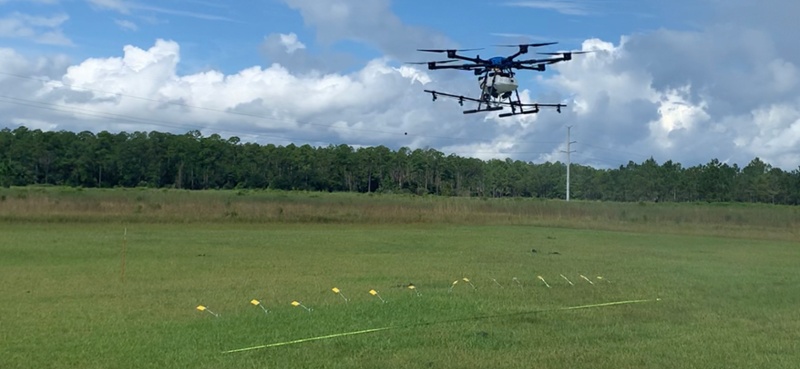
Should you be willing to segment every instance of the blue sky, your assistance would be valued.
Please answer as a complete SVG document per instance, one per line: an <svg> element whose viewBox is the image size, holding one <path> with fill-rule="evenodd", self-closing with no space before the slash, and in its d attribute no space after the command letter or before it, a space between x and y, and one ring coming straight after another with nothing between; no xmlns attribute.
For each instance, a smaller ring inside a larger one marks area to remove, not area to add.
<svg viewBox="0 0 800 369"><path fill-rule="evenodd" d="M0 126L77 130L155 130L181 133L193 128L256 142L370 145L430 147L449 153L482 158L511 158L536 162L561 160L566 126L573 126L575 161L606 168L654 157L659 163L670 159L688 165L705 164L713 158L743 166L756 156L788 171L800 167L800 54L792 39L800 30L791 15L800 13L800 4L789 0L677 0L673 1L597 0L471 0L449 1L395 0L244 0L238 1L184 0L0 0L0 89ZM491 45L558 40L548 51L571 49L593 51L543 72L522 74L521 92L527 101L567 103L569 107L562 115L553 112L503 119L491 114L464 116L458 105L443 100L434 104L421 90L428 88L469 95L478 92L469 73L431 71L401 62L436 59L440 56L415 52L416 48L487 47L479 53L484 57L514 52Z"/></svg>
<svg viewBox="0 0 800 369"><path fill-rule="evenodd" d="M6 16L27 15L49 18L66 17L56 28L64 35L64 40L51 45L26 38L5 38L3 43L36 54L43 52L64 53L77 60L119 54L121 45L129 44L146 47L158 38L176 40L182 47L182 65L187 73L200 68L215 68L231 74L251 65L262 65L269 62L257 49L265 36L271 33L295 33L311 51L320 52L338 51L355 55L361 64L385 52L366 40L350 39L317 42L316 29L304 23L302 15L281 0L238 0L234 2L178 0L157 1L149 0L130 1L110 0L47 0L33 1L7 0L0 5ZM622 35L649 31L663 27L691 28L691 19L678 15L674 3L669 6L659 1L618 0L614 1L489 1L485 0L435 1L408 0L391 2L390 10L406 24L428 28L449 38L453 44L436 47L483 47L498 44L559 40L561 49L577 48L584 39L593 38L616 40ZM509 50L490 48L483 53L501 54ZM407 45L410 51L430 45ZM696 17L702 8L698 6L692 14ZM38 27L41 33L49 27Z"/></svg>

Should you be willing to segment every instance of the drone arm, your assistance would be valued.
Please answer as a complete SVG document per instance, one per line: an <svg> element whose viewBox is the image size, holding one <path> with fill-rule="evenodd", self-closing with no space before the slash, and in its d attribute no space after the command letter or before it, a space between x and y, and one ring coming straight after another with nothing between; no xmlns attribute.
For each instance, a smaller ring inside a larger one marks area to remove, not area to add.
<svg viewBox="0 0 800 369"><path fill-rule="evenodd" d="M558 42L546 42L542 43L522 44L516 45L519 49L518 51L505 59L507 62L512 61L517 57L523 54L527 54L530 47L538 47L552 45ZM501 46L514 46L512 45L498 45Z"/></svg>
<svg viewBox="0 0 800 369"><path fill-rule="evenodd" d="M517 57L523 54L521 51L519 51L505 58L506 63L507 62L510 62L514 60Z"/></svg>
<svg viewBox="0 0 800 369"><path fill-rule="evenodd" d="M442 65L430 64L429 63L428 68L432 70L446 69L465 70L472 70L478 68L482 67L481 66L475 65L468 65L470 64L462 65Z"/></svg>
<svg viewBox="0 0 800 369"><path fill-rule="evenodd" d="M474 58L456 54L460 51L468 51L483 50L478 48L476 49L417 49L417 51L436 53L445 53L449 59L458 59L475 63L486 63L486 61L477 56Z"/></svg>
<svg viewBox="0 0 800 369"><path fill-rule="evenodd" d="M457 53L453 52L452 53L448 51L448 58L455 59L457 59L467 61L478 64L482 63L486 62L478 57L474 58L473 58L456 54Z"/></svg>
<svg viewBox="0 0 800 369"><path fill-rule="evenodd" d="M522 44L524 45L519 45L519 51L516 52L510 56L506 58L507 61L511 61L515 58L523 54L527 54L528 52L528 47L530 46L534 46L534 47L546 45L547 44L530 44L526 45Z"/></svg>

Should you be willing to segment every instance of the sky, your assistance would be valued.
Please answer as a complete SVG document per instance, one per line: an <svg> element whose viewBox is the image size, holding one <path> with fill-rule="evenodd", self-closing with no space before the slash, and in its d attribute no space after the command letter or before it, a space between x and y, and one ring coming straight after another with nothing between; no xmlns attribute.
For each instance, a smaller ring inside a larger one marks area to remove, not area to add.
<svg viewBox="0 0 800 369"><path fill-rule="evenodd" d="M756 157L786 171L800 170L800 49L794 39L800 32L800 2L789 0L535 0L235 0L0 0L0 128L108 132L158 131L180 134L193 130L256 143L370 146L429 148L466 157L510 159L536 163L566 161L568 127L572 162L599 168L612 168L653 158L660 164L670 160L686 167L709 163L713 159L743 167ZM516 50L495 45L553 41L559 44L533 50L545 52L572 50L592 51L549 67L547 72L523 71L517 74L524 102L565 103L562 113L546 109L537 114L500 118L496 112L465 115L456 101L440 98L434 103L424 89L478 97L477 79L467 71L428 71L426 66L407 63L442 59L444 55L420 53L417 48L485 48L475 52L484 57L509 55Z"/></svg>

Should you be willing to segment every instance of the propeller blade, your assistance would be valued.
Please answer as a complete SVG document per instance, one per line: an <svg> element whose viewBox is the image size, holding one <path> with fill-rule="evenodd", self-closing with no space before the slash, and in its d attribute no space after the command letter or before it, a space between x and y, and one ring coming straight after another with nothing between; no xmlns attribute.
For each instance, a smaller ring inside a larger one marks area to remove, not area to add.
<svg viewBox="0 0 800 369"><path fill-rule="evenodd" d="M532 59L530 60L526 60L516 61L512 64L516 67L521 67L527 65L549 64L553 64L557 62L564 61L560 59L546 60L548 59Z"/></svg>
<svg viewBox="0 0 800 369"><path fill-rule="evenodd" d="M515 67L515 68L523 70L524 70L545 71L546 69L545 64L538 64L534 66L524 66L520 65Z"/></svg>
<svg viewBox="0 0 800 369"><path fill-rule="evenodd" d="M456 59L452 59L450 60L433 61L427 62L406 62L403 64L418 65L426 65L430 63L441 64L449 63L458 61L460 61Z"/></svg>
<svg viewBox="0 0 800 369"><path fill-rule="evenodd" d="M551 55L555 56L555 55L574 54L572 55L579 54L583 54L592 53L595 51L565 51L561 52L541 52L537 54L546 55Z"/></svg>
<svg viewBox="0 0 800 369"><path fill-rule="evenodd" d="M451 52L449 51L456 52L473 51L482 50L482 48L475 48L471 49L417 49L417 51L426 52L440 53L445 52Z"/></svg>
<svg viewBox="0 0 800 369"><path fill-rule="evenodd" d="M504 47L538 47L552 45L559 43L557 42L547 42L543 43L539 43L519 44L515 44L499 45L495 45L493 46Z"/></svg>

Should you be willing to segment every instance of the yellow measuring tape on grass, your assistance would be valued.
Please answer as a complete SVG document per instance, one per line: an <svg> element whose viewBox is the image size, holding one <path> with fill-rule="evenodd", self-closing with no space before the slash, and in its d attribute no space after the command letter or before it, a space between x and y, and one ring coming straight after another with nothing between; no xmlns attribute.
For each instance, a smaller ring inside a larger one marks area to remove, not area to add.
<svg viewBox="0 0 800 369"><path fill-rule="evenodd" d="M326 335L275 343L224 351L223 354L242 352L274 347L303 343L313 341L342 337L376 332L399 328L409 328L413 327L448 323L469 320L477 320L495 318L516 315L524 315L543 312L573 310L633 304L660 301L660 297L656 299L648 299L621 301L592 304L575 306L540 310L518 313L513 313L500 315L484 316L426 323L422 323L404 326L393 326L378 328Z"/></svg>
<svg viewBox="0 0 800 369"><path fill-rule="evenodd" d="M382 327L384 328L379 328L350 332L308 338L300 339L289 341L257 346L225 351L222 353L233 353L253 350L274 347L282 346L301 343L313 341L347 336L361 334L369 333L386 330L394 328L395 327Z"/></svg>

